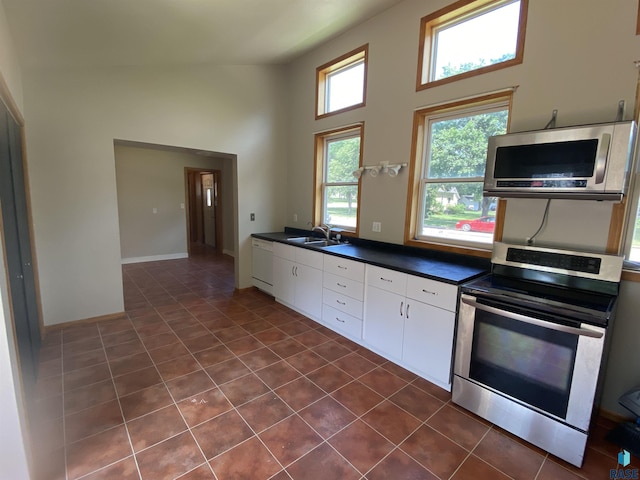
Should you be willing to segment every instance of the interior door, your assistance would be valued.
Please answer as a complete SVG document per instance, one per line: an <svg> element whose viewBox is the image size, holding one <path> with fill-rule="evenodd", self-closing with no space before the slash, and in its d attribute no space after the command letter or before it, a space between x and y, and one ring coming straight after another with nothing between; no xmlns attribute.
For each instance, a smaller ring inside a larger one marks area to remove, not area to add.
<svg viewBox="0 0 640 480"><path fill-rule="evenodd" d="M0 114L0 202L2 213L2 224L15 329L25 389L29 389L35 381L40 343L40 330L31 245L23 164L21 134L19 126L3 105Z"/></svg>
<svg viewBox="0 0 640 480"><path fill-rule="evenodd" d="M214 175L211 173L206 174L202 174L202 189L203 193L202 197L203 203L204 242L206 244L216 248L216 206L217 198L214 179Z"/></svg>

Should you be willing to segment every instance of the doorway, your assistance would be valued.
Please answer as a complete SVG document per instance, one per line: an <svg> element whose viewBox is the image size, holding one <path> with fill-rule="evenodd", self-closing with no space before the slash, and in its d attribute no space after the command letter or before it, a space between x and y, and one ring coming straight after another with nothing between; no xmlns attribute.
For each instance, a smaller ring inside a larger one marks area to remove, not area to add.
<svg viewBox="0 0 640 480"><path fill-rule="evenodd" d="M189 255L195 249L213 249L217 254L221 254L223 247L221 187L222 179L220 170L205 170L186 167L185 171L187 194L187 238Z"/></svg>

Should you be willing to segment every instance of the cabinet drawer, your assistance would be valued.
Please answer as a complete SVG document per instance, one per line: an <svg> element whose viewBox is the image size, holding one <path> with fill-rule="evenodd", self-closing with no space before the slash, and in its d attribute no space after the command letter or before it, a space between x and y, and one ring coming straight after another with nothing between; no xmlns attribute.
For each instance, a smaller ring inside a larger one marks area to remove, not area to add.
<svg viewBox="0 0 640 480"><path fill-rule="evenodd" d="M325 288L345 295L361 301L364 299L364 287L363 283L333 274L324 272L323 277L323 285Z"/></svg>
<svg viewBox="0 0 640 480"><path fill-rule="evenodd" d="M300 264L305 265L322 270L323 266L323 256L325 255L320 252L309 250L304 248L294 247L295 251L295 261Z"/></svg>
<svg viewBox="0 0 640 480"><path fill-rule="evenodd" d="M273 255L282 258L293 261L295 261L296 252L297 248L292 246L276 242L273 242Z"/></svg>
<svg viewBox="0 0 640 480"><path fill-rule="evenodd" d="M407 282L407 291L406 296L424 303L455 312L457 299L458 290L457 286L420 277L408 275Z"/></svg>
<svg viewBox="0 0 640 480"><path fill-rule="evenodd" d="M348 314L357 318L362 319L363 306L363 302L342 294L333 291L325 288L323 290L323 302L325 306L329 306Z"/></svg>
<svg viewBox="0 0 640 480"><path fill-rule="evenodd" d="M324 324L328 327L338 332L343 333L352 338L357 339L362 339L362 320L347 314L327 305L323 305L322 319Z"/></svg>
<svg viewBox="0 0 640 480"><path fill-rule="evenodd" d="M355 280L362 283L364 280L364 270L365 264L360 262L349 260L331 255L324 255L324 271L330 273Z"/></svg>
<svg viewBox="0 0 640 480"><path fill-rule="evenodd" d="M407 278L407 275L403 273L370 265L367 265L366 272L367 285L370 285L394 293L405 295Z"/></svg>
<svg viewBox="0 0 640 480"><path fill-rule="evenodd" d="M264 250L272 251L273 249L273 243L274 242L256 238L252 238L252 246L255 247L260 248Z"/></svg>

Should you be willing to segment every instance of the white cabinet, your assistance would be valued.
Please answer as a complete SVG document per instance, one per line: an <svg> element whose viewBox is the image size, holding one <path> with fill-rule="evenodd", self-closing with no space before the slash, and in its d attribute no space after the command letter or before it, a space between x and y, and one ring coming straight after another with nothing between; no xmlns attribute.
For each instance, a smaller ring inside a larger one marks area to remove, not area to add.
<svg viewBox="0 0 640 480"><path fill-rule="evenodd" d="M317 321L449 391L451 374L458 287L453 285L359 262L305 248L273 242L273 293L278 301Z"/></svg>
<svg viewBox="0 0 640 480"><path fill-rule="evenodd" d="M450 381L457 296L457 286L368 265L365 308L364 340L379 353L419 374L444 388L450 389Z"/></svg>
<svg viewBox="0 0 640 480"><path fill-rule="evenodd" d="M322 270L302 264L298 264L295 268L296 282L296 296L295 304L298 309L315 320L320 320L322 313Z"/></svg>
<svg viewBox="0 0 640 480"><path fill-rule="evenodd" d="M407 312L405 320L402 358L404 363L413 370L441 386L448 386L450 381L453 351L453 342L455 323L455 312L453 312L412 300L407 300Z"/></svg>
<svg viewBox="0 0 640 480"><path fill-rule="evenodd" d="M376 287L367 286L366 314L364 328L364 340L378 351L385 354L389 359L397 362L402 359L402 349L404 330L404 313L405 297Z"/></svg>
<svg viewBox="0 0 640 480"><path fill-rule="evenodd" d="M362 340L362 324L364 289L364 264L330 255L325 255L324 260L322 321L326 326L354 340Z"/></svg>
<svg viewBox="0 0 640 480"><path fill-rule="evenodd" d="M323 254L318 252L279 243L273 243L273 286L274 295L277 300L306 315L315 320L320 320L322 313L322 274Z"/></svg>
<svg viewBox="0 0 640 480"><path fill-rule="evenodd" d="M274 297L284 303L292 305L295 303L295 289L296 285L295 268L295 262L273 255L273 289Z"/></svg>

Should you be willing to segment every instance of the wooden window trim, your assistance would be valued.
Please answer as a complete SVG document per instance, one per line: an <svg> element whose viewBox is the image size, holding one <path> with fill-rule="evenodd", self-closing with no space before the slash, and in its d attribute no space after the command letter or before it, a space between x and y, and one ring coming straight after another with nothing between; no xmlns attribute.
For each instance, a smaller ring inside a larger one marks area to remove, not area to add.
<svg viewBox="0 0 640 480"><path fill-rule="evenodd" d="M405 232L404 245L463 254L487 258L491 258L491 244L486 247L477 247L463 246L438 242L416 239L416 233L418 226L417 216L420 205L420 185L422 174L423 153L425 130L425 119L435 112L442 113L452 112L473 106L481 106L503 101L508 102L509 118L507 128L508 132L510 123L513 97L513 91L509 90L470 98L424 108L414 112L414 116L411 151L412 155L409 170L409 179L407 205L405 220ZM494 241L501 241L504 227L504 221L506 210L506 201L499 199L496 210L496 226L494 232Z"/></svg>
<svg viewBox="0 0 640 480"><path fill-rule="evenodd" d="M465 16L492 5L502 3L502 0L460 0L421 19L417 75L416 80L416 91L424 90L430 88L502 69L523 63L528 6L528 0L520 0L520 13L515 57L512 59L434 81L429 80L423 81L424 77L430 78L431 58L425 58L425 52L431 51L431 45L432 33L435 28L458 17Z"/></svg>
<svg viewBox="0 0 640 480"><path fill-rule="evenodd" d="M330 61L316 68L316 107L315 118L316 120L337 114L342 113L366 106L367 81L368 63L368 44L365 44ZM329 74L359 60L364 60L363 95L363 101L359 103L330 112L324 112L325 101L326 79Z"/></svg>
<svg viewBox="0 0 640 480"><path fill-rule="evenodd" d="M313 213L314 225L319 225L323 223L323 189L322 191L324 176L324 143L326 138L352 131L360 133L360 143L359 162L358 166L362 168L363 162L364 128L364 122L329 130L315 134L314 139L314 146L313 203L312 209ZM358 207L356 219L356 225L355 230L345 230L341 232L343 237L359 237L359 230L361 210L361 187L362 175L358 180L358 188L357 203Z"/></svg>

